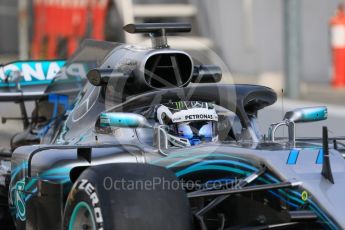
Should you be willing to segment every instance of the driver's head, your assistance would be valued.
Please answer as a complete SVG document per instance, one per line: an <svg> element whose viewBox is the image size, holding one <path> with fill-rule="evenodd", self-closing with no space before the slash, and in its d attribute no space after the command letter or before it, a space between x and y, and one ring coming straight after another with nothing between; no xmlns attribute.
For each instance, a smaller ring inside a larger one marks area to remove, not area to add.
<svg viewBox="0 0 345 230"><path fill-rule="evenodd" d="M217 129L218 116L212 104L204 102L192 101L183 101L179 102L176 102L158 105L156 108L156 115L158 122L162 125L166 125L168 130L168 140L172 145L181 147L185 146L196 145L205 142L214 142L218 140Z"/></svg>

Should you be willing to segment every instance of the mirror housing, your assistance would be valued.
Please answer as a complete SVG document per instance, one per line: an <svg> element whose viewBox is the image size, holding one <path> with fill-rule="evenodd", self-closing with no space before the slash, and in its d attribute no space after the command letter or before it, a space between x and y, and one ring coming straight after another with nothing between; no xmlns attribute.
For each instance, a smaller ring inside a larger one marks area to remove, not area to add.
<svg viewBox="0 0 345 230"><path fill-rule="evenodd" d="M131 128L152 128L152 126L150 125L145 117L141 115L133 113L117 112L105 112L100 114L100 126L103 127L110 127Z"/></svg>
<svg viewBox="0 0 345 230"><path fill-rule="evenodd" d="M296 123L309 122L313 122L317 121L326 120L327 118L328 113L327 111L327 107L323 106L320 106L316 107L312 107L300 108L287 112L284 117L284 120L288 120L288 121Z"/></svg>
<svg viewBox="0 0 345 230"><path fill-rule="evenodd" d="M328 114L327 107L323 106L320 106L316 107L312 107L300 108L287 112L284 117L283 121L282 121L278 123L271 124L269 128L268 136L269 140L274 142L276 140L275 135L277 129L282 126L287 126L288 128L288 136L289 142L295 142L295 123L309 122L313 122L317 121L326 120Z"/></svg>
<svg viewBox="0 0 345 230"><path fill-rule="evenodd" d="M109 79L115 79L123 81L126 81L128 78L129 77L125 74L121 72L114 69L91 69L87 74L87 78L92 85L97 86L103 86L108 84Z"/></svg>

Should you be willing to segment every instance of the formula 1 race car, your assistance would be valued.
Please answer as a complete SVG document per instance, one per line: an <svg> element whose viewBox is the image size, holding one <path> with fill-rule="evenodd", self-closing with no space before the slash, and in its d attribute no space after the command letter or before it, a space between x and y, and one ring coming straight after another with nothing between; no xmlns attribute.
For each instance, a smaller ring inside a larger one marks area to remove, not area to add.
<svg viewBox="0 0 345 230"><path fill-rule="evenodd" d="M10 151L1 154L0 174L1 203L3 208L8 196L8 211L17 229L232 229L244 228L253 229L279 228L340 229L345 228L345 165L340 146L342 138L328 138L327 126L322 128L322 138L296 138L295 125L300 122L311 122L327 119L327 107L302 108L287 112L282 122L273 124L269 127L268 136L261 134L257 127L258 111L275 103L277 96L273 90L263 86L251 85L221 84L222 71L219 66L202 64L186 52L168 47L166 34L191 31L190 25L183 23L152 23L147 24L129 24L123 28L130 33L148 33L152 40L153 48L145 48L134 45L104 42L87 41L65 65L50 84L45 90L35 91L34 84L21 85L27 75L25 68L8 78L8 84L14 81L13 87L8 85L0 96L0 100L20 102L22 109L25 101L33 99L36 103L31 118L24 114L25 131L12 138ZM288 138L276 137L276 130L282 126L288 126ZM0 216L5 222L7 213L3 211Z"/></svg>

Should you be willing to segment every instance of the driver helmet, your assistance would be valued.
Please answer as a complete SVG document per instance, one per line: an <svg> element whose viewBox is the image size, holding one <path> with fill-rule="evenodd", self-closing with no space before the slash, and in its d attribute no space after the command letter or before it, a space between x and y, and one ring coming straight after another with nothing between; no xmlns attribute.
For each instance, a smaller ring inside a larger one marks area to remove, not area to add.
<svg viewBox="0 0 345 230"><path fill-rule="evenodd" d="M216 142L218 139L217 126L218 120L218 116L214 107L212 104L206 102L192 101L182 101L176 102L158 105L156 108L156 118L161 125L165 125L167 130L169 143L174 146L181 147L196 145L205 142Z"/></svg>

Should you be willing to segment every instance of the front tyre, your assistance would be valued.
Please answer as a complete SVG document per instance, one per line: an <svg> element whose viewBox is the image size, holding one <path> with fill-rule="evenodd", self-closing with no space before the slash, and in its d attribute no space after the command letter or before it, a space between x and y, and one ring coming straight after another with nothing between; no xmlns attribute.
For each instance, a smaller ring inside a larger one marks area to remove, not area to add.
<svg viewBox="0 0 345 230"><path fill-rule="evenodd" d="M152 230L171 229L188 230L192 229L192 217L188 200L182 187L175 189L168 187L169 183L177 183L177 178L171 171L161 167L151 165L134 163L119 163L117 164L112 164L93 166L87 169L82 173L74 184L68 197L65 208L63 224L63 229L115 229L124 230L128 229L133 230ZM142 189L141 184L152 181L164 181L164 183L156 184L153 189L149 186ZM109 182L124 181L124 186L110 186ZM126 181L140 186L136 188L126 186Z"/></svg>
<svg viewBox="0 0 345 230"><path fill-rule="evenodd" d="M76 182L70 194L66 205L64 217L64 229L73 230L79 229L83 229L94 230L103 228L103 221L100 207L99 202L94 202L93 199L98 195L95 193L91 194L90 192L95 190L94 186L87 180L81 180Z"/></svg>

